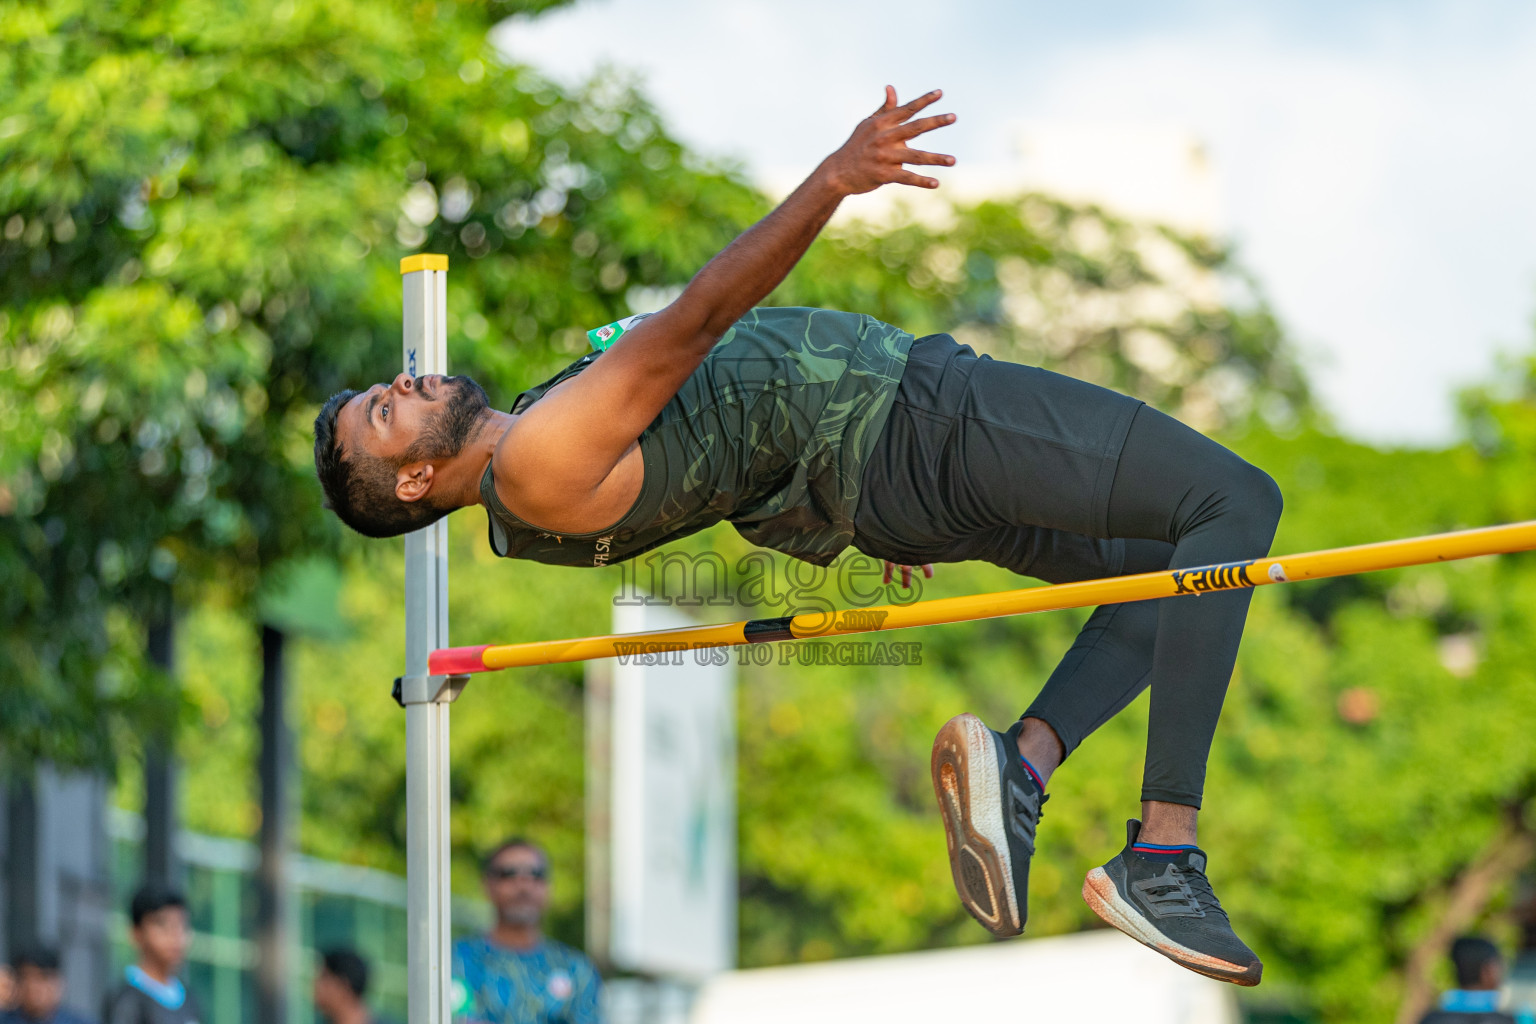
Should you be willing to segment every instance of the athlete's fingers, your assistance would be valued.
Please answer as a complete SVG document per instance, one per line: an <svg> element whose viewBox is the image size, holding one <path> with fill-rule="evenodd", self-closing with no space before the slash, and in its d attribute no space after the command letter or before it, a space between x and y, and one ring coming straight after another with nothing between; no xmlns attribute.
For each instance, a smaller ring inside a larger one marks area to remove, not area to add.
<svg viewBox="0 0 1536 1024"><path fill-rule="evenodd" d="M954 157L950 155L933 153L904 147L897 155L898 160L904 164L940 165L945 166L953 165L955 161Z"/></svg>
<svg viewBox="0 0 1536 1024"><path fill-rule="evenodd" d="M942 97L942 90L935 89L916 98L898 109L902 116L902 120L906 120L914 114L935 102Z"/></svg>
<svg viewBox="0 0 1536 1024"><path fill-rule="evenodd" d="M889 560L883 560L882 584L888 584L892 582L894 570L899 567L901 571L902 584L903 588L910 589L913 566L906 564L898 565ZM933 568L931 563L925 563L920 566L926 578L933 578Z"/></svg>
<svg viewBox="0 0 1536 1024"><path fill-rule="evenodd" d="M937 179L922 176L903 169L894 173L890 180L894 183L905 184L923 188L934 189L939 187L940 183Z"/></svg>
<svg viewBox="0 0 1536 1024"><path fill-rule="evenodd" d="M878 115L894 109L896 106L897 95L893 86L886 85L884 99L872 116Z"/></svg>
<svg viewBox="0 0 1536 1024"><path fill-rule="evenodd" d="M951 113L927 117L906 123L893 130L892 134L898 139L905 141L918 135L953 123L956 119L956 114Z"/></svg>

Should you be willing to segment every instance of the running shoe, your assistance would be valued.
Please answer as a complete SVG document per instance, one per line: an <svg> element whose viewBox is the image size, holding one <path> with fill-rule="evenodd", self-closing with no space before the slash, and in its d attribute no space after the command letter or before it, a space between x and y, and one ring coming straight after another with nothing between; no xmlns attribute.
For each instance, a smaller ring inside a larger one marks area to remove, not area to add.
<svg viewBox="0 0 1536 1024"><path fill-rule="evenodd" d="M1027 916L1028 864L1035 848L1035 835L1042 805L1048 797L1020 757L1016 743L1022 720L1003 734L992 730L973 714L962 714L945 723L936 737L931 758L932 778L945 829L953 880L964 908L995 936L1008 937L1022 933Z"/></svg>
<svg viewBox="0 0 1536 1024"><path fill-rule="evenodd" d="M1135 852L1141 823L1134 819L1127 822L1127 842L1122 852L1102 867L1089 871L1082 892L1090 908L1104 921L1184 967L1209 977L1247 987L1259 984L1263 970L1261 961L1235 934L1205 875L1206 853L1196 848L1185 849L1173 858L1148 859Z"/></svg>

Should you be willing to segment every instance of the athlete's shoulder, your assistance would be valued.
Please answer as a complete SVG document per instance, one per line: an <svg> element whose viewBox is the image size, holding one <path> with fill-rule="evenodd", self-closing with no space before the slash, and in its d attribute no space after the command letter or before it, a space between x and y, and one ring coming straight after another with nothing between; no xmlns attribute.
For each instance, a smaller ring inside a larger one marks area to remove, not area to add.
<svg viewBox="0 0 1536 1024"><path fill-rule="evenodd" d="M557 384L584 370L600 355L602 351L593 351L580 356L548 379L519 393L508 411L514 414L520 414Z"/></svg>

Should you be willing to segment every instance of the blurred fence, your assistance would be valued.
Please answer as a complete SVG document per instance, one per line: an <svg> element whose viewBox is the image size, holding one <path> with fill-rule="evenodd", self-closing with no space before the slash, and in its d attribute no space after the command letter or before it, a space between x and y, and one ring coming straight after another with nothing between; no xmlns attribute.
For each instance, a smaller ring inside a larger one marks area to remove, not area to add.
<svg viewBox="0 0 1536 1024"><path fill-rule="evenodd" d="M372 970L368 1000L375 1010L398 1020L406 1018L406 888L403 876L297 855L292 860L291 915L298 947L289 954L289 1024L317 1024L310 996L318 951L335 946L351 947L369 961ZM177 839L194 936L185 976L209 1019L224 1024L259 1024L256 1013L256 870L259 852L253 843L184 832ZM112 848L113 908L110 921L111 955L115 978L133 958L126 907L141 878L143 822L137 814L112 809L106 821ZM452 916L456 933L479 930L489 926L489 909L477 901L455 898Z"/></svg>

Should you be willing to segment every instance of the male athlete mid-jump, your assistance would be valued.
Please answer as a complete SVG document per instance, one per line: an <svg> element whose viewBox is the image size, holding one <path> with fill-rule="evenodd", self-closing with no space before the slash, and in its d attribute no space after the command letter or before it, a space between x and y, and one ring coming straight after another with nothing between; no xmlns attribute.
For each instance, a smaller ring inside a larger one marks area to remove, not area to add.
<svg viewBox="0 0 1536 1024"><path fill-rule="evenodd" d="M331 397L316 420L315 459L328 503L350 527L375 538L411 532L462 506L484 505L498 555L586 567L627 559L726 519L751 542L824 566L847 546L901 566L980 559L1053 583L1224 562L1267 555L1282 505L1273 479L1223 447L1133 398L1043 369L992 359L942 334L919 338L865 315L805 308L756 307L793 267L845 197L895 183L935 189L939 182L904 165L952 165L954 158L910 148L915 137L955 121L951 114L913 118L940 97L937 90L901 106L889 86L883 104L780 205L711 260L667 308L591 332L597 350L516 399L509 413L492 410L482 389L467 377L408 377ZM966 713L939 730L931 764L955 884L965 908L998 937L1021 933L1026 917L1028 867L1050 776L1084 738L1150 685L1152 698L1140 820L1128 821L1126 846L1085 880L1084 897L1104 920L1194 971L1243 985L1258 984L1263 965L1233 930L1206 877L1206 854L1195 846L1206 761L1245 623L1251 591L1236 589L1187 598L1098 607L1021 720L999 733Z"/></svg>

